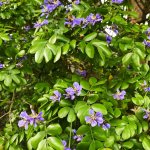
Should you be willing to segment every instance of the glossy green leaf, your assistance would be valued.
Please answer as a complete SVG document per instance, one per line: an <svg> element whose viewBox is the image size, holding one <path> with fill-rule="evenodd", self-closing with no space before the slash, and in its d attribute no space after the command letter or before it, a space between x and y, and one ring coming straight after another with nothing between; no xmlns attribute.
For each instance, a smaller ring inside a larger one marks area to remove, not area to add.
<svg viewBox="0 0 150 150"><path fill-rule="evenodd" d="M62 129L60 125L58 123L56 124L51 124L47 127L46 132L51 135L60 135L62 133Z"/></svg>
<svg viewBox="0 0 150 150"><path fill-rule="evenodd" d="M60 109L58 113L58 117L61 118L62 118L66 117L70 110L70 107L64 107Z"/></svg>
<svg viewBox="0 0 150 150"><path fill-rule="evenodd" d="M56 150L64 150L64 147L61 141L61 140L56 137L51 137L47 138L48 143L52 146L51 147L55 149Z"/></svg>
<svg viewBox="0 0 150 150"><path fill-rule="evenodd" d="M67 121L71 123L71 122L75 121L76 117L74 110L75 109L70 109L67 119Z"/></svg>
<svg viewBox="0 0 150 150"><path fill-rule="evenodd" d="M96 39L97 34L98 33L95 32L91 33L85 36L83 40L87 42L88 41L90 41L94 39L95 37Z"/></svg>
<svg viewBox="0 0 150 150"><path fill-rule="evenodd" d="M128 65L129 64L133 53L128 53L125 55L124 56L122 59L122 63L125 65Z"/></svg>
<svg viewBox="0 0 150 150"><path fill-rule="evenodd" d="M61 55L61 47L58 46L57 48L57 52L55 58L54 59L54 63L58 61L60 59Z"/></svg>
<svg viewBox="0 0 150 150"><path fill-rule="evenodd" d="M142 142L143 148L146 150L150 150L150 139L149 139L146 137L145 137Z"/></svg>
<svg viewBox="0 0 150 150"><path fill-rule="evenodd" d="M41 63L43 59L44 49L42 49L38 50L35 54L35 62L40 63Z"/></svg>
<svg viewBox="0 0 150 150"><path fill-rule="evenodd" d="M107 110L104 105L96 103L91 106L94 111L99 112L100 112L105 115L107 114Z"/></svg>
<svg viewBox="0 0 150 150"><path fill-rule="evenodd" d="M50 61L52 58L52 52L51 51L47 46L44 50L44 55L43 53L45 60L46 63Z"/></svg>
<svg viewBox="0 0 150 150"><path fill-rule="evenodd" d="M88 43L85 48L85 51L88 57L90 58L94 58L94 52L95 54L94 48L92 44Z"/></svg>

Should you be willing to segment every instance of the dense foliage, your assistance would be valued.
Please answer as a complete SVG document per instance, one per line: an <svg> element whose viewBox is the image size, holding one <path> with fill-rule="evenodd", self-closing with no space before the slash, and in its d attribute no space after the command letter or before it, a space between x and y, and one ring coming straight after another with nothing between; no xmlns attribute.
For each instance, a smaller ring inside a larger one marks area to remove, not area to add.
<svg viewBox="0 0 150 150"><path fill-rule="evenodd" d="M67 150L119 150L121 149L150 150L149 122L150 118L150 88L149 84L150 80L149 64L150 58L150 29L146 23L141 24L133 23L132 19L138 17L129 1L125 0L109 0L102 2L99 0L76 0L72 1L60 0L4 0L0 2L0 92L0 150Z"/></svg>

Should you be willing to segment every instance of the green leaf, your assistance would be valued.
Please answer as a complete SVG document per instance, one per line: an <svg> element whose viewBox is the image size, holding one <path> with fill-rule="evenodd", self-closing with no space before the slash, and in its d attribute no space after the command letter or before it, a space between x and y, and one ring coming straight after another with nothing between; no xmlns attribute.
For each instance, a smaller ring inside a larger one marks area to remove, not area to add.
<svg viewBox="0 0 150 150"><path fill-rule="evenodd" d="M122 146L128 149L131 149L134 145L135 144L131 141L126 141L128 142L124 142Z"/></svg>
<svg viewBox="0 0 150 150"><path fill-rule="evenodd" d="M129 64L133 53L128 53L122 58L122 62L124 65L128 65Z"/></svg>
<svg viewBox="0 0 150 150"><path fill-rule="evenodd" d="M86 46L86 43L83 41L81 41L78 45L79 51L80 49L83 54Z"/></svg>
<svg viewBox="0 0 150 150"><path fill-rule="evenodd" d="M45 136L45 131L41 131L39 132L38 132L35 136L30 138L27 144L29 150L32 150L32 146L35 150L36 149L39 143Z"/></svg>
<svg viewBox="0 0 150 150"><path fill-rule="evenodd" d="M95 32L91 33L85 36L83 40L87 42L88 41L90 41L94 39L95 37L96 39L97 34L98 33Z"/></svg>
<svg viewBox="0 0 150 150"><path fill-rule="evenodd" d="M57 123L55 124L51 124L47 127L46 132L51 135L55 135L53 136L57 135L60 135L62 133L62 129L60 125Z"/></svg>
<svg viewBox="0 0 150 150"><path fill-rule="evenodd" d="M94 52L95 54L94 48L92 44L88 43L86 46L85 51L88 57L90 58L94 58Z"/></svg>
<svg viewBox="0 0 150 150"><path fill-rule="evenodd" d="M146 55L143 51L138 48L135 48L133 49L136 54L139 55L140 58L143 59L144 59Z"/></svg>
<svg viewBox="0 0 150 150"><path fill-rule="evenodd" d="M77 133L77 135L82 135L87 133L90 132L90 127L87 125L82 125L78 128Z"/></svg>
<svg viewBox="0 0 150 150"><path fill-rule="evenodd" d="M74 50L76 46L76 40L72 40L70 43L70 45Z"/></svg>
<svg viewBox="0 0 150 150"><path fill-rule="evenodd" d="M128 126L126 126L122 133L122 137L124 140L129 139L131 135L130 134L130 130Z"/></svg>
<svg viewBox="0 0 150 150"><path fill-rule="evenodd" d="M61 118L62 118L66 117L70 110L70 107L64 107L60 109L58 113L58 117Z"/></svg>
<svg viewBox="0 0 150 150"><path fill-rule="evenodd" d="M6 75L4 82L4 83L6 86L10 86L12 82L12 80L11 75Z"/></svg>
<svg viewBox="0 0 150 150"><path fill-rule="evenodd" d="M150 150L150 139L149 139L145 137L142 142L142 145L145 150Z"/></svg>
<svg viewBox="0 0 150 150"><path fill-rule="evenodd" d="M52 147L56 150L64 150L64 147L60 139L59 139L55 137L51 137L47 138L48 143L52 146L50 147Z"/></svg>
<svg viewBox="0 0 150 150"><path fill-rule="evenodd" d="M114 143L115 139L114 136L110 136L109 139L108 137L104 144L105 147L111 147Z"/></svg>
<svg viewBox="0 0 150 150"><path fill-rule="evenodd" d="M134 65L136 66L134 67L140 67L141 66L140 62L140 58L138 54L134 53L132 56L132 60Z"/></svg>
<svg viewBox="0 0 150 150"><path fill-rule="evenodd" d="M83 89L89 90L90 88L90 86L88 82L84 80L81 80L80 85L81 85Z"/></svg>
<svg viewBox="0 0 150 150"><path fill-rule="evenodd" d="M96 103L91 106L94 111L99 112L100 112L105 115L107 114L107 110L104 105Z"/></svg>
<svg viewBox="0 0 150 150"><path fill-rule="evenodd" d="M13 142L17 139L18 135L19 134L14 134L11 138L10 140L10 144L15 143Z"/></svg>
<svg viewBox="0 0 150 150"><path fill-rule="evenodd" d="M95 85L97 83L97 79L94 77L90 77L89 81L90 85Z"/></svg>
<svg viewBox="0 0 150 150"><path fill-rule="evenodd" d="M49 43L54 44L56 42L57 36L55 33L54 36L53 34L49 40Z"/></svg>
<svg viewBox="0 0 150 150"><path fill-rule="evenodd" d="M44 55L45 61L46 63L50 61L52 58L52 52L51 51L47 46L44 50Z"/></svg>
<svg viewBox="0 0 150 150"><path fill-rule="evenodd" d="M72 122L76 120L76 116L74 110L75 109L70 109L67 119L67 121L71 123Z"/></svg>
<svg viewBox="0 0 150 150"><path fill-rule="evenodd" d="M88 97L87 103L89 104L93 104L94 103L98 100L99 96L98 94L90 94Z"/></svg>
<svg viewBox="0 0 150 150"><path fill-rule="evenodd" d="M41 63L43 59L43 55L44 51L45 50L42 49L38 50L35 54L35 62L40 63Z"/></svg>
<svg viewBox="0 0 150 150"><path fill-rule="evenodd" d="M59 103L59 104L61 107L70 106L72 105L70 101L66 100L61 100Z"/></svg>
<svg viewBox="0 0 150 150"><path fill-rule="evenodd" d="M62 48L63 51L62 54L65 55L69 52L69 48L70 46L67 42Z"/></svg>
<svg viewBox="0 0 150 150"><path fill-rule="evenodd" d="M47 42L48 41L42 40L38 40L34 41L34 42L30 49L29 48L29 53L33 54L37 52L38 51L43 50Z"/></svg>
<svg viewBox="0 0 150 150"><path fill-rule="evenodd" d="M55 58L54 59L54 63L58 61L60 59L61 55L61 47L58 46L57 48L57 52Z"/></svg>
<svg viewBox="0 0 150 150"><path fill-rule="evenodd" d="M117 119L121 114L121 112L119 108L116 108L114 111L114 115Z"/></svg>
<svg viewBox="0 0 150 150"><path fill-rule="evenodd" d="M0 33L0 38L5 41L9 41L10 40L9 36L5 33Z"/></svg>
<svg viewBox="0 0 150 150"><path fill-rule="evenodd" d="M134 98L133 96L132 98L132 102L135 104L140 106L143 105L144 101L144 99L140 94L136 93Z"/></svg>
<svg viewBox="0 0 150 150"><path fill-rule="evenodd" d="M89 150L96 150L95 143L95 141L92 141L90 145Z"/></svg>
<svg viewBox="0 0 150 150"><path fill-rule="evenodd" d="M48 43L47 46L52 52L55 56L57 52L57 46L53 44Z"/></svg>
<svg viewBox="0 0 150 150"><path fill-rule="evenodd" d="M111 52L107 46L107 43L102 41L93 40L92 43L92 44L98 48L98 51L100 51L100 50L104 53L106 57L110 57L111 56Z"/></svg>
<svg viewBox="0 0 150 150"><path fill-rule="evenodd" d="M14 82L16 82L18 85L20 82L20 81L17 75L13 74L15 75L11 75L12 78Z"/></svg>

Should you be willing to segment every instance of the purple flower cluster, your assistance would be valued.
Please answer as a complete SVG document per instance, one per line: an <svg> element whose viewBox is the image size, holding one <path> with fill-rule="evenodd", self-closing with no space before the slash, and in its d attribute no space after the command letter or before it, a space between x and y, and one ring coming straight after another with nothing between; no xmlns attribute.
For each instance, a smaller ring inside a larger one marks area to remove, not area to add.
<svg viewBox="0 0 150 150"><path fill-rule="evenodd" d="M84 18L75 18L75 16L71 16L70 18L70 16L64 20L66 20L67 21L63 24L71 26L73 29L75 26L82 25L80 24L84 22Z"/></svg>
<svg viewBox="0 0 150 150"><path fill-rule="evenodd" d="M81 94L82 86L78 84L80 83L75 82L73 83L73 87L69 87L65 90L66 92L67 93L63 95L65 95L65 99L69 99L68 98L72 100L76 99L75 98L75 95L78 96Z"/></svg>
<svg viewBox="0 0 150 150"><path fill-rule="evenodd" d="M24 27L25 31L28 31L32 28L28 25Z"/></svg>
<svg viewBox="0 0 150 150"><path fill-rule="evenodd" d="M73 129L73 133L74 133L73 139L77 141L78 142L80 142L82 140L83 136L84 135L78 135L77 136L76 131L77 130Z"/></svg>
<svg viewBox="0 0 150 150"><path fill-rule="evenodd" d="M61 93L57 90L55 92L54 90L54 95L49 97L51 98L50 99L54 101L54 102L59 101L60 101L61 97Z"/></svg>
<svg viewBox="0 0 150 150"><path fill-rule="evenodd" d="M80 3L80 0L74 0L74 2L73 3L77 5Z"/></svg>
<svg viewBox="0 0 150 150"><path fill-rule="evenodd" d="M56 8L62 4L59 0L44 0L44 5L42 6L42 10L41 10L42 12L41 16L42 16L46 15L46 19L49 15L49 13L53 12Z"/></svg>
<svg viewBox="0 0 150 150"><path fill-rule="evenodd" d="M145 33L146 33L148 39L150 40L150 28L148 28Z"/></svg>
<svg viewBox="0 0 150 150"><path fill-rule="evenodd" d="M112 39L112 37L108 35L106 35L106 41L109 45L111 43Z"/></svg>
<svg viewBox="0 0 150 150"><path fill-rule="evenodd" d="M141 85L145 92L150 92L150 87L147 86L147 83L144 79L144 83L141 84Z"/></svg>
<svg viewBox="0 0 150 150"><path fill-rule="evenodd" d="M90 13L89 17L88 15L84 22L84 24L83 28L87 26L88 24L92 24L90 25L94 26L96 22L101 22L102 20L102 16L99 14L98 13L95 15L91 13Z"/></svg>
<svg viewBox="0 0 150 150"><path fill-rule="evenodd" d="M112 0L112 3L115 3L120 4L125 0Z"/></svg>
<svg viewBox="0 0 150 150"><path fill-rule="evenodd" d="M126 91L124 91L124 90L120 92L117 88L117 91L114 95L113 93L113 98L119 100L123 100L125 95L126 95Z"/></svg>
<svg viewBox="0 0 150 150"><path fill-rule="evenodd" d="M64 145L64 150L72 150L69 148L65 146L67 146L67 142L64 140L62 140L62 144Z"/></svg>
<svg viewBox="0 0 150 150"><path fill-rule="evenodd" d="M0 64L0 69L4 68L5 65L1 63Z"/></svg>
<svg viewBox="0 0 150 150"><path fill-rule="evenodd" d="M34 28L39 28L43 26L48 24L49 23L48 20L44 19L46 20L44 20L41 22L34 23Z"/></svg>
<svg viewBox="0 0 150 150"><path fill-rule="evenodd" d="M86 77L87 73L87 71L86 70L78 69L76 71L77 74L82 76L85 77Z"/></svg>
<svg viewBox="0 0 150 150"><path fill-rule="evenodd" d="M142 109L145 113L146 114L142 117L145 119L149 119L150 117L150 111L146 110L147 109Z"/></svg>
<svg viewBox="0 0 150 150"><path fill-rule="evenodd" d="M4 5L2 4L4 3L0 1L0 6Z"/></svg>
<svg viewBox="0 0 150 150"><path fill-rule="evenodd" d="M90 125L93 127L98 126L102 126L103 129L106 130L110 128L110 124L106 123L104 123L104 121L103 116L101 112L97 112L95 113L93 109L90 109L89 112L90 116L86 116L85 119L86 123L92 124Z"/></svg>
<svg viewBox="0 0 150 150"><path fill-rule="evenodd" d="M95 15L91 13L90 15L85 18L77 18L74 16L69 17L71 16L69 16L66 20L64 24L67 25L71 26L73 28L77 26L83 25L82 28L85 28L87 25L92 24L90 25L94 26L96 22L101 22L102 20L101 14L100 16L98 13Z"/></svg>
<svg viewBox="0 0 150 150"><path fill-rule="evenodd" d="M148 40L145 39L143 42L145 46L146 45L148 47L150 47L150 28L148 28L145 33L147 36L147 38Z"/></svg>
<svg viewBox="0 0 150 150"><path fill-rule="evenodd" d="M75 98L75 96L79 96L81 93L82 88L81 84L80 86L78 82L74 82L73 85L73 87L69 87L66 89L65 90L66 94L62 94L65 96L65 99L69 99L74 100ZM53 102L59 101L57 102L59 102L61 98L61 93L57 90L56 89L53 93L55 94L52 96L50 96L50 99L54 101Z"/></svg>
<svg viewBox="0 0 150 150"><path fill-rule="evenodd" d="M32 111L32 114L30 115L28 115L26 111L21 112L20 117L23 119L19 121L18 124L19 127L25 127L25 129L28 129L28 124L33 125L35 126L33 127L36 127L38 122L40 121L44 121L44 118L42 116L42 112L41 112L38 114L36 114L34 110L30 110Z"/></svg>

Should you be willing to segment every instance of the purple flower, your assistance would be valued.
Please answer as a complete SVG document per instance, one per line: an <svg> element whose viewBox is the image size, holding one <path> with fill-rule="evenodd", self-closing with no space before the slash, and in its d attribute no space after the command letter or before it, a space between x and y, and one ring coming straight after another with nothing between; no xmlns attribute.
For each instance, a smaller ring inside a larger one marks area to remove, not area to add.
<svg viewBox="0 0 150 150"><path fill-rule="evenodd" d="M150 87L147 87L145 88L144 89L145 92L150 92Z"/></svg>
<svg viewBox="0 0 150 150"><path fill-rule="evenodd" d="M73 83L74 89L74 91L77 96L79 96L81 94L82 86L78 84L80 83L75 82Z"/></svg>
<svg viewBox="0 0 150 150"><path fill-rule="evenodd" d="M25 129L28 129L28 125L30 122L30 124L35 126L33 127L36 127L38 122L40 121L44 121L44 118L42 118L42 112L41 112L38 114L36 114L34 110L30 110L32 111L32 114L30 115L27 114L26 111L21 112L20 117L23 119L19 121L18 124L19 127L25 127Z"/></svg>
<svg viewBox="0 0 150 150"><path fill-rule="evenodd" d="M75 0L74 3L74 4L78 5L80 2L80 0Z"/></svg>
<svg viewBox="0 0 150 150"><path fill-rule="evenodd" d="M23 28L27 31L28 31L32 28L29 26L30 25L26 26Z"/></svg>
<svg viewBox="0 0 150 150"><path fill-rule="evenodd" d="M72 17L67 18L65 23L63 24L68 25L69 25L73 28L76 26L81 25L81 24L84 20L84 18L75 18L74 16L70 16Z"/></svg>
<svg viewBox="0 0 150 150"><path fill-rule="evenodd" d="M115 3L120 4L125 0L112 0L112 3Z"/></svg>
<svg viewBox="0 0 150 150"><path fill-rule="evenodd" d="M33 125L35 126L33 127L36 127L38 122L40 121L44 121L44 118L42 116L42 112L41 112L38 114L36 114L34 110L31 110L32 112L33 113L29 116L31 116L30 120L30 124Z"/></svg>
<svg viewBox="0 0 150 150"><path fill-rule="evenodd" d="M117 93L113 94L113 98L119 100L123 100L125 95L126 95L126 91L124 91L124 90L120 92L117 88Z"/></svg>
<svg viewBox="0 0 150 150"><path fill-rule="evenodd" d="M104 124L103 123L102 127L105 131L106 130L110 128L110 124L108 123Z"/></svg>
<svg viewBox="0 0 150 150"><path fill-rule="evenodd" d="M27 111L23 111L22 113L21 111L20 117L23 119L19 121L18 124L19 127L25 127L25 129L28 129L28 125L30 122L30 116L25 112Z"/></svg>
<svg viewBox="0 0 150 150"><path fill-rule="evenodd" d="M65 95L65 99L69 99L68 98L72 100L75 99L75 94L74 96L75 92L74 89L71 87L69 87L65 90L67 94L63 94Z"/></svg>
<svg viewBox="0 0 150 150"><path fill-rule="evenodd" d="M108 44L111 43L112 39L112 37L108 35L106 35L106 41Z"/></svg>
<svg viewBox="0 0 150 150"><path fill-rule="evenodd" d="M145 46L150 47L150 41L149 40L145 40L143 41L144 45L147 45Z"/></svg>
<svg viewBox="0 0 150 150"><path fill-rule="evenodd" d="M150 115L150 111L146 110L147 109L142 109L145 113L146 114L142 117L145 119L149 119Z"/></svg>
<svg viewBox="0 0 150 150"><path fill-rule="evenodd" d="M1 63L0 64L0 69L4 68L5 65Z"/></svg>
<svg viewBox="0 0 150 150"><path fill-rule="evenodd" d="M102 16L99 14L98 13L95 15L91 13L89 16L87 16L84 22L84 24L83 28L85 28L88 24L92 24L94 26L96 22L101 22L102 20Z"/></svg>
<svg viewBox="0 0 150 150"><path fill-rule="evenodd" d="M95 113L93 109L90 109L89 112L90 116L86 116L85 119L86 123L92 124L90 125L93 127L97 126L95 125L101 126L99 125L103 124L104 121L103 116L101 112L97 112Z"/></svg>
<svg viewBox="0 0 150 150"><path fill-rule="evenodd" d="M64 150L72 150L69 148L65 146L67 146L67 142L64 140L62 140L62 144L64 145Z"/></svg>
<svg viewBox="0 0 150 150"><path fill-rule="evenodd" d="M48 24L49 23L48 20L44 19L46 20L43 20L43 22L40 22L34 23L34 28L39 28L43 26Z"/></svg>
<svg viewBox="0 0 150 150"><path fill-rule="evenodd" d="M145 33L146 33L146 36L147 34L149 41L150 39L150 28L148 28Z"/></svg>
<svg viewBox="0 0 150 150"><path fill-rule="evenodd" d="M3 2L0 2L0 6L4 5L3 4Z"/></svg>
<svg viewBox="0 0 150 150"><path fill-rule="evenodd" d="M55 91L54 92L54 96L50 96L50 99L54 101L54 102L59 101L60 101L61 97L61 93L57 90Z"/></svg>
<svg viewBox="0 0 150 150"><path fill-rule="evenodd" d="M73 129L73 133L76 135L73 136L73 140L74 139L78 142L80 142L82 140L83 136L84 135L78 135L77 136L76 131L77 130Z"/></svg>
<svg viewBox="0 0 150 150"><path fill-rule="evenodd" d="M76 72L77 74L82 76L85 77L86 77L87 73L87 71L85 70L77 69Z"/></svg>
<svg viewBox="0 0 150 150"><path fill-rule="evenodd" d="M47 15L46 18L48 17L49 13L50 13L56 9L56 8L62 4L59 0L44 0L44 5L42 6L43 8L42 7L42 12L41 16Z"/></svg>

